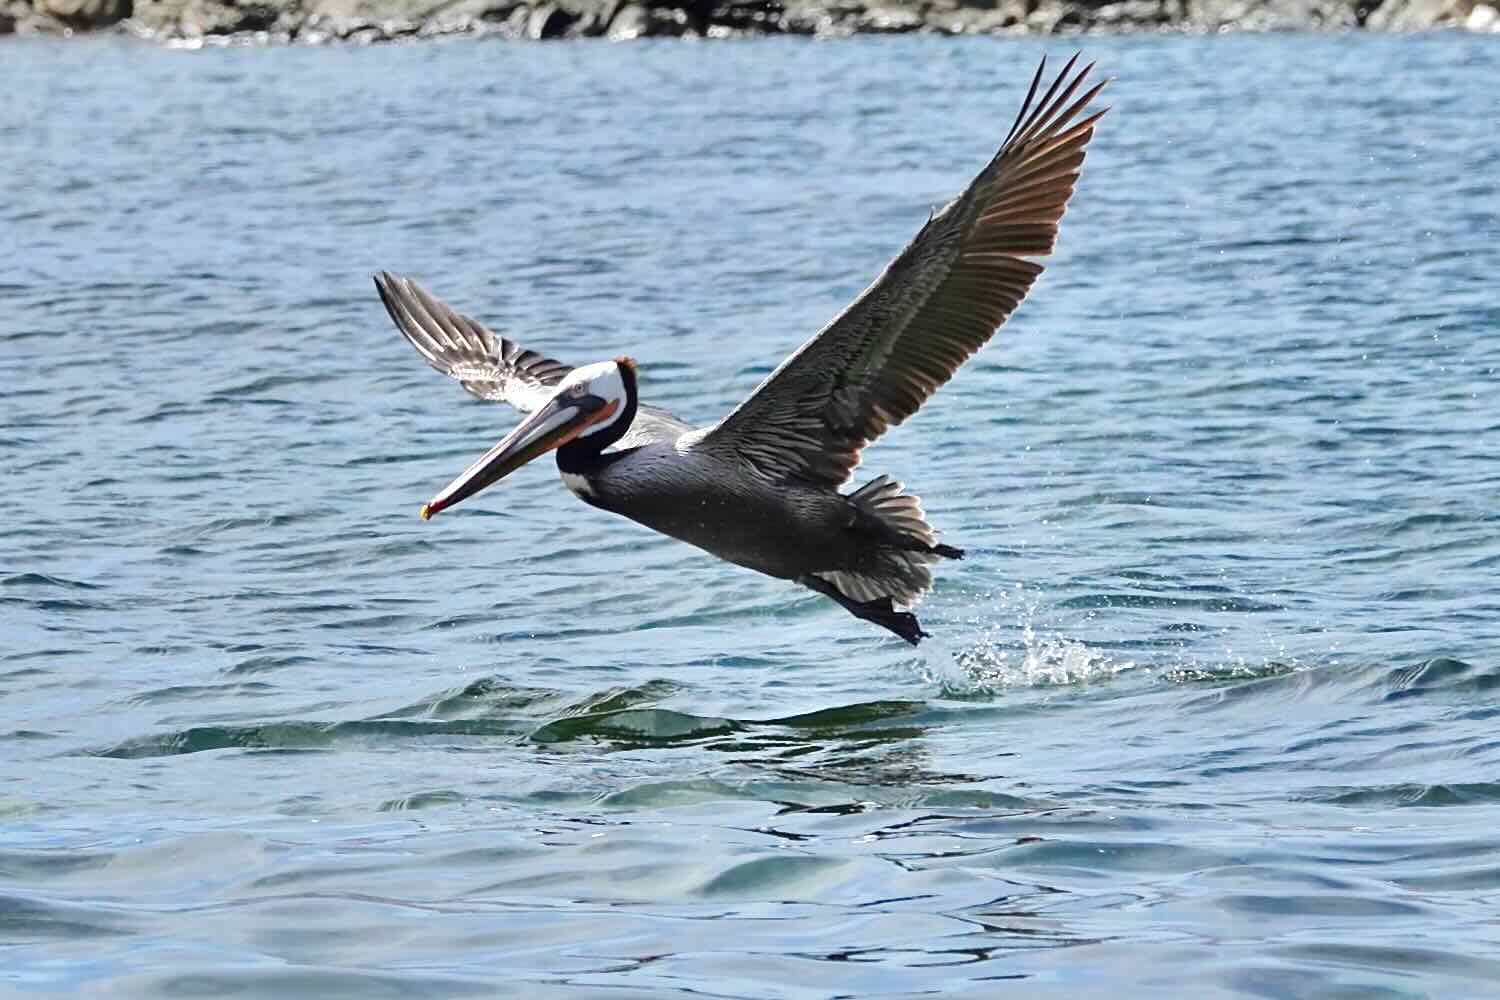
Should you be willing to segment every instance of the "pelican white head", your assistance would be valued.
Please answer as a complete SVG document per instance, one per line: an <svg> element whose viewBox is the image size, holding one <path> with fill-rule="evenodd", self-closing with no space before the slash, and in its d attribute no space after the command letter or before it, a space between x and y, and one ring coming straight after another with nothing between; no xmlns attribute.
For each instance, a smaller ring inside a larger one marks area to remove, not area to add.
<svg viewBox="0 0 1500 1000"><path fill-rule="evenodd" d="M589 437L604 432L625 416L628 410L629 394L623 369L629 367L633 382L634 362L628 357L586 365L569 372L559 384L554 397L567 401L591 396L603 402L596 420L590 423L579 433L577 437Z"/></svg>
<svg viewBox="0 0 1500 1000"><path fill-rule="evenodd" d="M546 452L564 447L576 440L589 452L598 453L623 436L635 414L635 361L623 357L574 369L561 379L551 397L509 434L422 507L421 515L425 519L475 494Z"/></svg>

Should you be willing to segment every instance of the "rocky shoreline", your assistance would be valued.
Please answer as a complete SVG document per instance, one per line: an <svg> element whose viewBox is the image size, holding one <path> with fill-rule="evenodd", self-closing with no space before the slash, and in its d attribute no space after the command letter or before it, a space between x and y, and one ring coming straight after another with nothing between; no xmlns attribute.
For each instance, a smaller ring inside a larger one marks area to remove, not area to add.
<svg viewBox="0 0 1500 1000"><path fill-rule="evenodd" d="M1034 34L1149 31L1391 30L1409 31L1443 28L1500 32L1500 0L0 0L0 35L118 33L180 45L365 43L455 35L493 35L514 39L702 37L790 34L835 37L859 33Z"/></svg>

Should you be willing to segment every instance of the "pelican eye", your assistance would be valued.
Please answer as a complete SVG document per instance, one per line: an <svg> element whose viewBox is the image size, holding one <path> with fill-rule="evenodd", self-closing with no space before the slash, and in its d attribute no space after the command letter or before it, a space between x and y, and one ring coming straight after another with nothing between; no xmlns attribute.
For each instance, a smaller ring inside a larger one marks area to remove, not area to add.
<svg viewBox="0 0 1500 1000"><path fill-rule="evenodd" d="M568 396L572 398L581 398L586 392L587 386L581 382L570 386L567 391Z"/></svg>

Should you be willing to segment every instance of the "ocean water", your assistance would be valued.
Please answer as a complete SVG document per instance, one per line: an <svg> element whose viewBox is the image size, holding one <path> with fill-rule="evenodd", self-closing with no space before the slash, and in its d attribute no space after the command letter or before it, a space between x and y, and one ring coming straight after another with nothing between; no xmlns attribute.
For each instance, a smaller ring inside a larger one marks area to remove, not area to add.
<svg viewBox="0 0 1500 1000"><path fill-rule="evenodd" d="M1003 137L1038 56L1070 54L1067 40L892 38L610 45L472 42L370 48L179 51L114 41L6 41L0 60L0 459L8 508L0 555L0 991L13 995L172 997L1095 997L1448 998L1500 996L1500 307L1495 296L1500 48L1484 37L1441 34L1080 39L1115 82L1055 259L1013 321L919 415L868 451L859 478L896 473L968 559L944 565L920 615L933 637L915 650L810 593L743 571L576 502L546 460L427 525L416 508L515 422L426 368L384 317L369 274L399 270L527 344L577 364L629 351L640 360L645 398L709 423L853 296Z"/></svg>

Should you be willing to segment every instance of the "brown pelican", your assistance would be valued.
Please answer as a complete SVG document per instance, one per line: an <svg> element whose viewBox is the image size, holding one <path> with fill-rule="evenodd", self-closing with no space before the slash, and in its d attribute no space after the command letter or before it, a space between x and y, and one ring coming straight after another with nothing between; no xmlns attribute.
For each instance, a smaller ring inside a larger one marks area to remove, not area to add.
<svg viewBox="0 0 1500 1000"><path fill-rule="evenodd" d="M915 645L926 634L908 608L931 587L930 565L942 558L961 558L961 550L937 541L917 498L886 474L845 495L838 492L867 444L914 413L1006 320L1044 268L1030 258L1049 255L1101 110L1080 118L1104 83L1078 93L1093 65L1074 73L1075 55L1037 102L1045 59L1002 146L963 193L929 219L913 240L854 302L781 364L748 398L715 425L698 428L638 401L638 365L626 356L573 369L504 338L440 302L413 281L382 271L374 281L395 324L427 362L482 399L505 401L530 416L422 507L424 520L468 498L552 449L563 481L580 498L742 566L806 586Z"/></svg>

